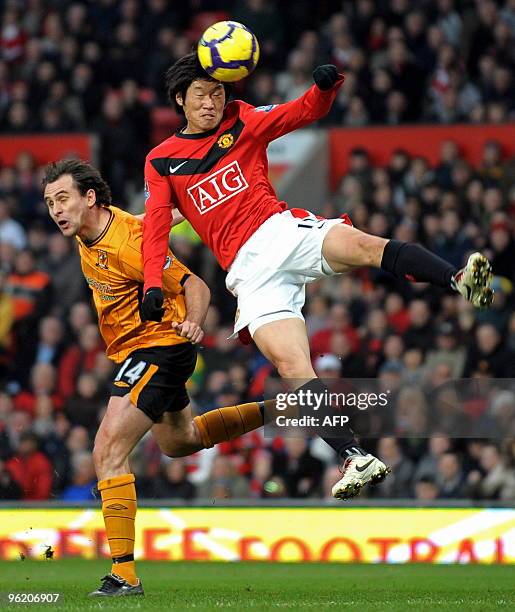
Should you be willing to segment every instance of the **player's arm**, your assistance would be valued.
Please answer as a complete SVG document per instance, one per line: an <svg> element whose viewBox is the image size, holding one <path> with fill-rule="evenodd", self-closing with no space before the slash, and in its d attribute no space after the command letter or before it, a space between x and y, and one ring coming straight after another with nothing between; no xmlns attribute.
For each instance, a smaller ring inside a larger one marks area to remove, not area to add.
<svg viewBox="0 0 515 612"><path fill-rule="evenodd" d="M182 337L186 337L194 344L201 342L204 336L202 328L210 302L210 291L205 282L192 273L183 284L186 309L186 318L182 323L172 322L172 326Z"/></svg>
<svg viewBox="0 0 515 612"><path fill-rule="evenodd" d="M143 220L142 246L144 273L144 295L141 307L142 320L161 321L164 313L163 307L162 274L168 249L168 242L172 221L172 197L171 188L165 177L160 176L147 157L145 165L146 201L145 214Z"/></svg>
<svg viewBox="0 0 515 612"><path fill-rule="evenodd" d="M185 217L179 211L176 207L172 211L172 227L174 227L185 221Z"/></svg>
<svg viewBox="0 0 515 612"><path fill-rule="evenodd" d="M298 98L286 103L268 107L253 107L245 105L244 121L255 136L267 143L285 134L307 125L319 119L328 113L344 80L343 74L339 74L335 66L331 65L324 65L316 68L313 73L315 84Z"/></svg>
<svg viewBox="0 0 515 612"><path fill-rule="evenodd" d="M171 226L172 228L181 223L185 220L185 217L180 213L178 209L174 208L173 210L172 208L172 221ZM134 216L142 221L145 217L145 213L140 214Z"/></svg>

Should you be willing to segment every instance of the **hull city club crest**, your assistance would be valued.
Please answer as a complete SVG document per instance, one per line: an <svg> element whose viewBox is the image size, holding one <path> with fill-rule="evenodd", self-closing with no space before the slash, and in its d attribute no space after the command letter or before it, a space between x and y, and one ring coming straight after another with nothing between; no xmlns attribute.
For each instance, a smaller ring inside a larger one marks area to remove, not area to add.
<svg viewBox="0 0 515 612"><path fill-rule="evenodd" d="M98 252L97 267L101 268L105 270L108 270L108 257L107 252L106 252L102 250L98 250Z"/></svg>

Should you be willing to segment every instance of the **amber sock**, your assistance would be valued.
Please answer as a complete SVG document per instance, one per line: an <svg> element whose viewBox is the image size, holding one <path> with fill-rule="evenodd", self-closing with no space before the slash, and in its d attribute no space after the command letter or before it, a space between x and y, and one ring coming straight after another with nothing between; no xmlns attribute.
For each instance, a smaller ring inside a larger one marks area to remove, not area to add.
<svg viewBox="0 0 515 612"><path fill-rule="evenodd" d="M137 507L135 484L135 478L133 474L125 474L105 479L98 482L98 487L102 500L102 509L106 530L106 534L109 544L113 563L111 572L117 574L133 585L137 584L138 580L135 572L134 553L135 527L135 518Z"/></svg>
<svg viewBox="0 0 515 612"><path fill-rule="evenodd" d="M202 442L205 448L209 448L220 442L230 440L263 426L264 422L264 402L252 402L244 404L216 409L194 418L194 420L199 430Z"/></svg>

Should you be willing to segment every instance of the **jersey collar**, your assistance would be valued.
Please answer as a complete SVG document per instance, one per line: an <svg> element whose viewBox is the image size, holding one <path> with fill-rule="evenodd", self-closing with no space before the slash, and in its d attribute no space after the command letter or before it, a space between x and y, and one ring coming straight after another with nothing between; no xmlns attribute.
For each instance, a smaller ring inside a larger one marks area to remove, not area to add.
<svg viewBox="0 0 515 612"><path fill-rule="evenodd" d="M82 240L84 245L89 248L95 245L103 239L107 233L111 225L115 215L111 209L107 207L109 211L110 215L109 219L105 227L102 231L98 237L91 241Z"/></svg>
<svg viewBox="0 0 515 612"><path fill-rule="evenodd" d="M179 138L190 139L200 139L204 138L209 137L217 133L220 127L222 122L220 122L216 127L211 129L207 131L194 134L186 134L177 129L175 136Z"/></svg>

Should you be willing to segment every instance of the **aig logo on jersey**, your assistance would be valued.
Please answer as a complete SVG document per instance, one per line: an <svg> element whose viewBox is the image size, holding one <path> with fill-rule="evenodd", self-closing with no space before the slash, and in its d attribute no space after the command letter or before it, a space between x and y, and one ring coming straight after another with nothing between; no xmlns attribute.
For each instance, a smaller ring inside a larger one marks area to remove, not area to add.
<svg viewBox="0 0 515 612"><path fill-rule="evenodd" d="M200 214L204 214L219 205L248 188L248 184L243 174L237 161L235 160L226 166L210 175L201 181L188 188L187 192L193 201Z"/></svg>

